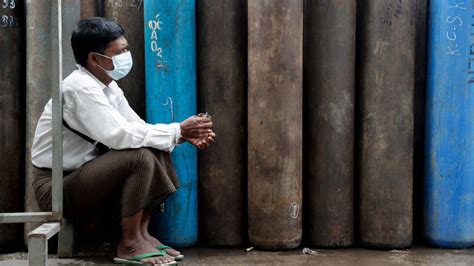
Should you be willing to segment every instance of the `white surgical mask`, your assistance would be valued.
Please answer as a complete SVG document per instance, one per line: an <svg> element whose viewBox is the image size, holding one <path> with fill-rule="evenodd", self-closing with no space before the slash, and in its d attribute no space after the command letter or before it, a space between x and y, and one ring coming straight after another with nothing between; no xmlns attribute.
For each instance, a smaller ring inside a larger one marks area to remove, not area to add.
<svg viewBox="0 0 474 266"><path fill-rule="evenodd" d="M111 70L107 70L97 64L97 66L107 73L112 79L117 80L118 80L126 76L130 71L132 67L133 63L133 62L130 50L126 52L112 57L109 57L103 54L95 53L97 54L107 58L111 59L114 67L115 68Z"/></svg>

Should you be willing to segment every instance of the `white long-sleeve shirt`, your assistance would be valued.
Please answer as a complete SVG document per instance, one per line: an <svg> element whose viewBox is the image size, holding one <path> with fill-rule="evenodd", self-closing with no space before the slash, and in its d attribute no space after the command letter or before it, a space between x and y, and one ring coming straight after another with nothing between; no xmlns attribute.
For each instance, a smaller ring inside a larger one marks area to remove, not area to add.
<svg viewBox="0 0 474 266"><path fill-rule="evenodd" d="M78 65L78 69L69 75L62 83L63 101L63 118L70 127L111 148L117 150L130 148L149 147L171 152L178 143L181 136L181 131L178 123L153 125L145 123L133 110L129 105L122 91L114 80L107 87L84 68ZM48 101L37 124L31 152L33 165L42 168L52 168L52 100ZM98 156L95 146L63 126L63 170L74 170Z"/></svg>

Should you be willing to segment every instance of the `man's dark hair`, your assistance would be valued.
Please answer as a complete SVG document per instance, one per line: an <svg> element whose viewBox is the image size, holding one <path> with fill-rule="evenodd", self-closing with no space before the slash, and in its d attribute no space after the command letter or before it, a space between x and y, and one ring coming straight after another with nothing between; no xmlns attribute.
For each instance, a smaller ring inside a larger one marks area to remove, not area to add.
<svg viewBox="0 0 474 266"><path fill-rule="evenodd" d="M76 29L73 30L71 40L71 44L76 62L86 68L88 54L91 52L103 53L109 43L117 39L125 33L124 28L112 20L100 17L93 17L91 18L85 19L78 22Z"/></svg>

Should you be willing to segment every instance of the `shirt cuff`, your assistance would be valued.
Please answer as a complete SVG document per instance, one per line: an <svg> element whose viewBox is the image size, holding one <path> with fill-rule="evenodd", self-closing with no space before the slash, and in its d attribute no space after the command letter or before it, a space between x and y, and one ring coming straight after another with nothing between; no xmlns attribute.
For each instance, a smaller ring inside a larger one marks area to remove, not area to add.
<svg viewBox="0 0 474 266"><path fill-rule="evenodd" d="M172 123L171 125L173 126L175 134L175 144L181 144L180 142L181 136L182 138L181 134L181 131L180 124L178 123Z"/></svg>

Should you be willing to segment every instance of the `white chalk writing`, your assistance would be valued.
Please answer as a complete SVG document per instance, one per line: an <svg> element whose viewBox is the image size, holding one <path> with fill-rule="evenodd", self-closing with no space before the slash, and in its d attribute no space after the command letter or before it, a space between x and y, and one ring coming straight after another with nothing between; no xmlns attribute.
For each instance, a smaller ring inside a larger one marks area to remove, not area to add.
<svg viewBox="0 0 474 266"><path fill-rule="evenodd" d="M295 219L298 217L299 213L299 205L296 203L294 202L290 204L290 216Z"/></svg>
<svg viewBox="0 0 474 266"><path fill-rule="evenodd" d="M460 3L457 3L453 6L448 6L448 8L451 8L449 9L454 8L465 9L467 8L463 5L466 3L462 2L458 2Z"/></svg>
<svg viewBox="0 0 474 266"><path fill-rule="evenodd" d="M446 36L448 40L453 41L455 41L457 37L455 32L446 32Z"/></svg>
<svg viewBox="0 0 474 266"><path fill-rule="evenodd" d="M112 8L111 16L114 21L117 22L118 22L119 11L116 9L124 7L123 6L123 4L122 0L108 0L108 6Z"/></svg>
<svg viewBox="0 0 474 266"><path fill-rule="evenodd" d="M123 4L122 0L108 0L108 5L113 8L122 7L123 5Z"/></svg>
<svg viewBox="0 0 474 266"><path fill-rule="evenodd" d="M130 7L133 7L139 10L143 4L143 0L133 0L133 1L130 5Z"/></svg>
<svg viewBox="0 0 474 266"><path fill-rule="evenodd" d="M460 16L459 11L466 9L464 1L459 1L447 7L451 10L456 14L451 14L446 17L446 21L448 28L445 35L448 41L449 41L447 46L445 50L446 55L460 56L460 50L458 49L457 38L458 40L457 31L463 27L464 22L461 15Z"/></svg>
<svg viewBox="0 0 474 266"><path fill-rule="evenodd" d="M148 23L148 27L151 31L150 40L150 48L152 52L156 53L157 57L161 59L163 58L162 52L162 48L158 45L158 31L162 31L163 23L160 19L160 14L157 14L154 18L154 20L149 20Z"/></svg>
<svg viewBox="0 0 474 266"><path fill-rule="evenodd" d="M15 28L19 27L19 24L17 20L12 16L2 15L1 18L1 27L6 28Z"/></svg>
<svg viewBox="0 0 474 266"><path fill-rule="evenodd" d="M166 102L161 105L166 106L168 106L169 104L170 108L170 112L171 120L170 122L174 122L174 116L173 105L173 101L172 97L168 97L166 100Z"/></svg>
<svg viewBox="0 0 474 266"><path fill-rule="evenodd" d="M7 8L14 9L16 5L15 2L15 0L2 0L2 6L3 8Z"/></svg>
<svg viewBox="0 0 474 266"><path fill-rule="evenodd" d="M447 47L447 51L445 53L449 55L454 55L459 56L460 54L460 50L458 49L454 49L454 51L451 47Z"/></svg>
<svg viewBox="0 0 474 266"><path fill-rule="evenodd" d="M1 23L0 27L5 28L15 28L19 27L19 25L18 21L14 16L8 15L1 15ZM16 5L16 4L15 0L1 0L1 7L4 9L15 9Z"/></svg>

